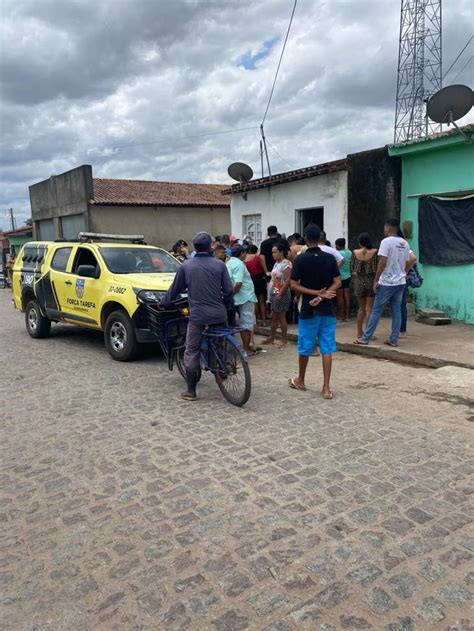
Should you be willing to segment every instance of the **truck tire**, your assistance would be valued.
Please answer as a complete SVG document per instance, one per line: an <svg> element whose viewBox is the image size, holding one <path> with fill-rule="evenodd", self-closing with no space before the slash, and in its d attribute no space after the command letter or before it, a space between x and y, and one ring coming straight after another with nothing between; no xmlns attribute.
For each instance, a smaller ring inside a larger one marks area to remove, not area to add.
<svg viewBox="0 0 474 631"><path fill-rule="evenodd" d="M28 301L25 312L25 323L28 334L33 338L39 339L47 337L49 335L51 326L51 321L41 314L38 303L35 299Z"/></svg>
<svg viewBox="0 0 474 631"><path fill-rule="evenodd" d="M119 361L128 361L132 360L138 355L139 347L136 337L134 326L127 313L121 310L115 310L107 318L104 331L105 343L108 352L113 359Z"/></svg>

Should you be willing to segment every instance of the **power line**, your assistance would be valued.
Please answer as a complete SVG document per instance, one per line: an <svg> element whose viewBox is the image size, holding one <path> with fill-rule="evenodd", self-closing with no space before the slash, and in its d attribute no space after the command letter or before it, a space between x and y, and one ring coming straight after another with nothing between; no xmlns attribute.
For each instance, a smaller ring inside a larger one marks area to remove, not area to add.
<svg viewBox="0 0 474 631"><path fill-rule="evenodd" d="M456 63L468 46L472 40L474 36L474 35L471 35L471 36L463 48L454 61L449 68L444 74L442 78L444 79L449 73Z"/></svg>
<svg viewBox="0 0 474 631"><path fill-rule="evenodd" d="M284 158L281 155L276 149L270 142L267 138L267 142L275 154L279 157L281 161L287 165L292 169L296 169L295 165L294 165L290 163Z"/></svg>
<svg viewBox="0 0 474 631"><path fill-rule="evenodd" d="M293 19L297 3L297 0L294 0L294 3L288 27L280 57L276 71L270 94L269 98L262 121L261 125L263 125L265 121L270 105L274 91L282 60L285 50L287 42Z"/></svg>
<svg viewBox="0 0 474 631"><path fill-rule="evenodd" d="M151 141L121 145L117 145L111 148L116 149L120 149L132 147L148 145L157 144L161 142L169 142L173 140L181 140L193 138L198 138L237 132L244 131L255 130L259 128L255 126L250 127L237 128L205 133L201 134L182 136L177 137L173 138L158 138Z"/></svg>
<svg viewBox="0 0 474 631"><path fill-rule="evenodd" d="M466 62L462 68L456 76L453 81L454 84L458 78L462 73L468 65L474 58L474 55L471 55L471 56Z"/></svg>

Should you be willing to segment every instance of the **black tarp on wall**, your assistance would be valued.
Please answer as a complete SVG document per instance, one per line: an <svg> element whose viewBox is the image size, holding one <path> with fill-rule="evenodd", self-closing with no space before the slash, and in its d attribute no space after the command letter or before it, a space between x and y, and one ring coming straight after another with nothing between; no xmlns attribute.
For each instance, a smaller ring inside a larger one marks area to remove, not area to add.
<svg viewBox="0 0 474 631"><path fill-rule="evenodd" d="M443 266L474 263L474 196L466 199L423 197L419 201L418 219L419 225L419 261L424 264Z"/></svg>

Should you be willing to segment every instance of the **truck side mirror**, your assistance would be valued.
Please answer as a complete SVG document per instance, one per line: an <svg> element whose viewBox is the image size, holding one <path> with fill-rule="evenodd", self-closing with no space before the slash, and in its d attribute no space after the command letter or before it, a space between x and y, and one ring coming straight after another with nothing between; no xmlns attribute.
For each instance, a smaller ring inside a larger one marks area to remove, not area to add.
<svg viewBox="0 0 474 631"><path fill-rule="evenodd" d="M88 278L98 278L99 275L96 270L96 266L92 265L79 265L78 269L77 270L77 275L80 276Z"/></svg>

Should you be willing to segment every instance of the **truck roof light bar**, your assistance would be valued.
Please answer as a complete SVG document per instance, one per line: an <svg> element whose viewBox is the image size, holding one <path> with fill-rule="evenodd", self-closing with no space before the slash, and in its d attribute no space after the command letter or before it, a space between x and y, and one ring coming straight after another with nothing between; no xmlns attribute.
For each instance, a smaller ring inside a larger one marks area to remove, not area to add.
<svg viewBox="0 0 474 631"><path fill-rule="evenodd" d="M79 232L78 237L79 241L83 242L106 241L126 241L128 242L145 244L145 240L144 235L127 235L109 234L103 233L83 232Z"/></svg>

